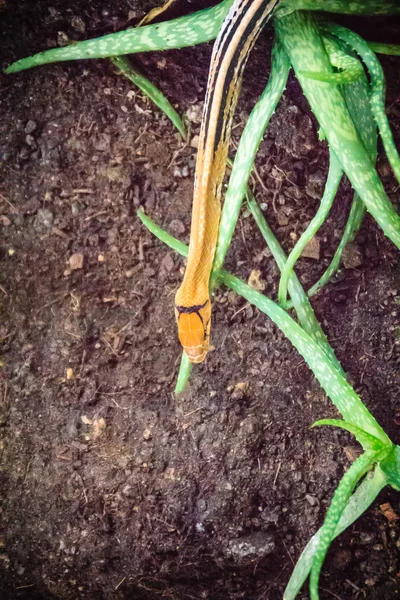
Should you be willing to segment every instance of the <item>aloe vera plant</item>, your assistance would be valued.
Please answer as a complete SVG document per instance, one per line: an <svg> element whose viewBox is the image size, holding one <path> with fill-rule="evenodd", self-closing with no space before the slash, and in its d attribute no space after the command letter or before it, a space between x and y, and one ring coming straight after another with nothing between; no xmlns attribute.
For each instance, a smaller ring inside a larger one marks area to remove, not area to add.
<svg viewBox="0 0 400 600"><path fill-rule="evenodd" d="M234 161L221 217L219 235L210 286L227 285L273 320L300 353L344 419L316 421L315 425L340 426L354 435L365 451L346 472L334 495L323 526L310 541L297 563L284 595L285 600L293 600L309 574L311 600L317 600L320 571L331 541L365 511L386 484L400 490L400 447L393 444L347 381L343 370L314 314L309 297L329 281L338 268L344 247L355 235L367 210L394 244L400 249L400 220L384 190L375 168L377 133L377 125L387 155L396 177L400 181L400 162L384 109L384 77L374 51L398 54L398 47L369 44L352 32L308 11L320 10L358 14L400 14L400 4L395 0L348 2L340 0L283 0L277 4L273 25L276 37L272 58L271 75L266 88L248 120ZM319 211L287 259L247 186L257 149L273 112L285 88L290 67L294 70L329 146L330 168ZM5 71L9 73L60 60L113 57L138 52L182 47L208 41L216 37L234 1L226 0L217 6L173 21L143 27L49 51L16 62ZM281 272L278 303L251 288L236 277L223 270L223 263L231 242L242 203L246 196L249 208ZM331 264L320 280L306 292L293 271L305 245L326 219L344 172L356 191L343 236ZM139 217L148 229L177 252L187 256L187 247L162 230L146 215L139 213ZM183 390L189 376L191 367L184 353L176 389ZM126 66L123 59L112 58L118 66ZM295 320L288 311L292 306L296 314ZM369 82L364 73L364 67L368 70Z"/></svg>

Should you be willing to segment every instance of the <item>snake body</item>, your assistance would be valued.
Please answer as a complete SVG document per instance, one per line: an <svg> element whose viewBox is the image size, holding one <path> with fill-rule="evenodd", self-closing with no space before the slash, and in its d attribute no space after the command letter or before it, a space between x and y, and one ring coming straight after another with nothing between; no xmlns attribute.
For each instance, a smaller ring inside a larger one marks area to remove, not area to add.
<svg viewBox="0 0 400 600"><path fill-rule="evenodd" d="M223 176L225 172L233 113L236 105L244 69L248 56L265 24L269 19L280 0L236 0L227 15L214 46L208 82L208 89L205 102L197 158L189 252L184 278L175 298L175 309L179 339L191 362L198 363L203 361L209 349L211 317L211 303L209 283L217 240L221 206L221 193Z"/></svg>

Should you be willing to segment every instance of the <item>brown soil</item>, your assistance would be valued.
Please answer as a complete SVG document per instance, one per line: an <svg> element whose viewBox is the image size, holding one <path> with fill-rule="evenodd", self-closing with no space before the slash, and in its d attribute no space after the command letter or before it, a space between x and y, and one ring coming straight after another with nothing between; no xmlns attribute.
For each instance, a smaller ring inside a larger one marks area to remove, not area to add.
<svg viewBox="0 0 400 600"><path fill-rule="evenodd" d="M175 236L188 240L196 149L183 142L166 119L105 61L87 61L46 67L1 79L1 332L3 361L0 408L1 494L0 590L2 599L224 599L279 600L299 552L322 521L336 484L358 450L352 437L331 429L309 430L315 419L337 415L301 358L272 323L225 288L217 291L212 338L217 350L193 372L190 391L176 399L172 393L180 356L174 325L173 296L182 275L183 262L148 233L135 216L139 206ZM395 443L400 443L398 311L400 298L398 253L368 217L351 252L357 267L343 269L338 279L312 301L342 364L362 398ZM327 168L327 147L317 141L316 125L296 82L292 78L260 149L257 168L267 192L256 182L257 195L284 246L290 247L316 210ZM388 521L378 506L387 501L400 516L400 496L387 489L362 518L333 544L322 575L321 599L395 599L400 592L399 521ZM148 4L129 1L10 0L1 17L2 64L56 44L63 31L72 40L95 36L125 27L131 10L141 17ZM139 57L139 65L183 112L191 115L190 141L199 131L198 115L204 96L210 52L210 46ZM245 279L258 268L272 298L277 294L277 270L250 218L243 213L226 265ZM328 223L319 234L321 260L303 259L298 270L306 286L315 281L328 263L338 241L352 192L345 183ZM269 73L270 33L266 33L250 60L237 113L234 143ZM388 114L398 142L400 137L399 59L383 58L388 84ZM398 188L383 157L378 166L390 198L399 202ZM400 21L388 20L379 34L395 41Z"/></svg>

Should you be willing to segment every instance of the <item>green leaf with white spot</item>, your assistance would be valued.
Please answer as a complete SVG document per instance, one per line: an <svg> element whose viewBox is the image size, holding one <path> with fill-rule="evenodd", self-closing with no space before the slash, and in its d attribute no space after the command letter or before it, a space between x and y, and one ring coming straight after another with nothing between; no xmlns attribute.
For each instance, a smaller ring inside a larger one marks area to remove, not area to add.
<svg viewBox="0 0 400 600"><path fill-rule="evenodd" d="M332 426L341 428L353 434L356 438L359 443L363 446L364 450L372 450L377 451L382 449L383 447L382 441L374 436L369 434L359 427L351 423L342 420L334 419L323 419L317 421L313 423L312 427L324 426ZM392 444L388 444L388 448L392 448Z"/></svg>
<svg viewBox="0 0 400 600"><path fill-rule="evenodd" d="M17 61L5 69L5 73L10 74L34 67L55 62L83 59L103 58L152 51L186 47L206 42L215 39L224 19L233 3L233 0L225 0L216 6L173 20L130 29L98 38L80 42L61 48L54 48Z"/></svg>
<svg viewBox="0 0 400 600"><path fill-rule="evenodd" d="M378 465L373 472L367 474L350 498L342 513L334 533L335 538L356 521L368 508L376 498L381 490L387 485L388 480ZM322 532L321 527L316 534L312 537L304 549L296 564L286 588L284 594L283 600L295 600L310 572Z"/></svg>

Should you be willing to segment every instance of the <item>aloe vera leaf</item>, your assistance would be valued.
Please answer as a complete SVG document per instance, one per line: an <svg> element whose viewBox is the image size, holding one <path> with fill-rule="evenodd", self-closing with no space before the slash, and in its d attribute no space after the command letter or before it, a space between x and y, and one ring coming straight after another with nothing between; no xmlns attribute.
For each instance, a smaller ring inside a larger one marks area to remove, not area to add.
<svg viewBox="0 0 400 600"><path fill-rule="evenodd" d="M144 76L134 67L126 56L110 57L111 62L120 70L120 72L132 82L158 106L171 121L183 137L185 137L186 133L182 119L162 92L148 79Z"/></svg>
<svg viewBox="0 0 400 600"><path fill-rule="evenodd" d="M390 44L386 44L368 41L367 43L371 50L372 50L376 53L384 54L394 56L400 56L400 45Z"/></svg>
<svg viewBox="0 0 400 600"><path fill-rule="evenodd" d="M346 224L344 232L340 242L330 263L326 270L320 278L308 291L308 296L312 297L334 277L339 268L344 249L354 238L359 229L365 213L365 206L357 195L355 195L351 208L348 220Z"/></svg>
<svg viewBox="0 0 400 600"><path fill-rule="evenodd" d="M332 363L314 339L302 329L287 312L270 299L261 294L233 275L221 270L219 274L219 280L236 292L267 315L283 332L303 357L325 391L346 421L354 424L382 441L383 445L391 444L391 441L342 374ZM160 228L145 214L139 210L138 216L144 225L157 237L167 245L183 256L187 256L188 247Z"/></svg>
<svg viewBox="0 0 400 600"><path fill-rule="evenodd" d="M352 119L371 160L375 165L377 154L377 130L375 120L371 110L368 94L368 82L365 74L351 83L345 85L341 88L343 96ZM354 195L348 219L346 223L342 238L334 255L327 269L318 281L308 290L308 295L311 296L328 283L335 274L339 268L343 252L347 244L353 240L361 225L365 212L365 208L363 203L356 192ZM347 47L347 45L336 39L334 43L342 48Z"/></svg>
<svg viewBox="0 0 400 600"><path fill-rule="evenodd" d="M376 498L380 492L388 483L387 477L378 465L373 472L367 475L357 488L350 498L339 520L334 533L334 537L338 536L361 516L368 508ZM316 549L322 533L321 527L316 534L311 538L300 556L292 573L284 593L284 600L295 600L296 597L310 572Z"/></svg>
<svg viewBox="0 0 400 600"><path fill-rule="evenodd" d="M341 517L350 499L354 489L358 482L372 467L374 463L378 461L384 452L384 450L370 450L358 457L345 473L336 489L328 510L315 550L310 573L310 596L311 600L319 600L318 586L321 568L330 545L335 536L335 532Z"/></svg>
<svg viewBox="0 0 400 600"><path fill-rule="evenodd" d="M323 36L323 43L328 54L331 65L342 70L338 73L320 73L313 71L303 71L302 75L316 80L330 82L328 83L343 84L350 83L360 77L364 74L363 66L359 60L353 56L347 53L330 39L329 37Z"/></svg>
<svg viewBox="0 0 400 600"><path fill-rule="evenodd" d="M296 262L301 255L306 245L310 242L326 219L331 208L338 189L343 173L340 163L330 148L330 163L328 175L323 195L317 212L308 226L290 253L285 265L282 271L279 285L278 298L280 304L285 305L287 298L288 281Z"/></svg>
<svg viewBox="0 0 400 600"><path fill-rule="evenodd" d="M331 66L313 17L308 13L299 11L280 18L275 18L275 28L287 52L305 94L332 148L355 189L371 214L386 234L399 249L400 247L400 220L384 190L383 186L368 154L358 135L339 88L331 84L312 80L301 75L302 71L312 67L312 71L331 72Z"/></svg>
<svg viewBox="0 0 400 600"><path fill-rule="evenodd" d="M389 455L381 462L381 466L382 470L388 478L388 482L392 487L398 491L400 491L400 446L396 445L392 450L390 455Z"/></svg>
<svg viewBox="0 0 400 600"><path fill-rule="evenodd" d="M229 247L239 214L247 183L258 147L268 123L285 88L290 67L287 55L281 46L276 43L273 48L271 73L266 87L261 97L256 104L249 117L241 137L234 161L222 212L217 246L213 269L214 274L218 273L222 265ZM304 328L320 345L338 369L342 370L326 337L298 280L294 276L290 289L296 311L300 322ZM258 208L256 203L249 200L249 205L278 264L279 268L283 268L286 257L275 237L265 222L263 216L257 213ZM215 286L215 274L211 286Z"/></svg>
<svg viewBox="0 0 400 600"><path fill-rule="evenodd" d="M321 26L345 42L360 55L368 70L371 79L370 88L371 89L370 98L371 107L377 123L382 140L389 162L398 181L400 184L400 157L395 145L390 127L385 110L385 82L383 70L378 59L375 54L370 48L367 42L354 32L344 27L331 23L322 21Z"/></svg>
<svg viewBox="0 0 400 600"><path fill-rule="evenodd" d="M313 423L312 427L327 426L332 426L336 427L341 428L353 434L356 438L359 443L363 446L364 450L372 450L376 451L382 449L382 444L380 440L373 436L367 433L358 427L351 423L342 420L336 419L323 419L317 421Z"/></svg>
<svg viewBox="0 0 400 600"><path fill-rule="evenodd" d="M332 363L342 374L345 378L345 374L332 348L328 342L320 324L316 318L312 307L302 286L294 271L290 276L288 284L289 293L292 299L292 304L296 311L299 322L304 330L316 341L327 357ZM266 221L259 207L252 194L247 193L247 202L250 210L280 270L283 270L286 260L286 256L282 248Z"/></svg>
<svg viewBox="0 0 400 600"><path fill-rule="evenodd" d="M377 133L376 124L370 106L368 94L368 83L365 74L340 88L352 119L371 159L375 164L377 152ZM353 240L362 222L365 211L365 207L358 195L355 192L348 219L346 223L342 238L334 255L328 267L321 277L307 292L310 298L331 280L339 268L343 252L347 244ZM349 47L338 39L330 39L331 48L330 61L334 50L338 54ZM292 302L283 304L283 308L291 308ZM326 39L325 34L323 40L326 48ZM303 235L308 235L306 230ZM301 243L302 236L298 243Z"/></svg>
<svg viewBox="0 0 400 600"><path fill-rule="evenodd" d="M233 0L225 0L214 7L205 9L186 16L169 21L131 29L85 41L61 48L54 48L17 61L5 69L5 74L14 73L34 67L55 62L82 59L103 58L135 53L186 47L210 41L216 37L224 19L233 3Z"/></svg>

